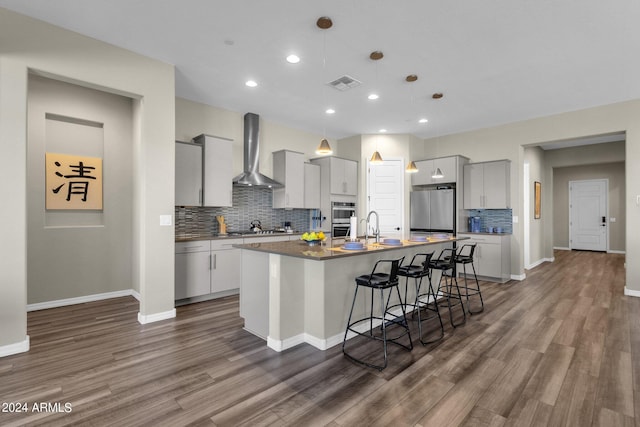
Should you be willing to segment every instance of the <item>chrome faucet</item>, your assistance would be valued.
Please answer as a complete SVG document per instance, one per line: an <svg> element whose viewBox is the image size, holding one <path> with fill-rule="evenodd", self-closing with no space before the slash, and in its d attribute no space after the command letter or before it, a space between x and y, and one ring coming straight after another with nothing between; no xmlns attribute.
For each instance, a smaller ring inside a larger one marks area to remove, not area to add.
<svg viewBox="0 0 640 427"><path fill-rule="evenodd" d="M379 216L377 212L373 210L372 209L367 216L366 221L365 240L368 241L368 237L370 222L370 218L372 214L375 214L376 220L376 227L374 231L374 234L376 243L380 243Z"/></svg>

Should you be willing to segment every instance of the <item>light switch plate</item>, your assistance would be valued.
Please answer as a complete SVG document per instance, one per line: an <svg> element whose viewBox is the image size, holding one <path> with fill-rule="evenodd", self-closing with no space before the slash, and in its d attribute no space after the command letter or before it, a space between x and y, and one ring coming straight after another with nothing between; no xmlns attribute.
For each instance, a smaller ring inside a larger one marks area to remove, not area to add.
<svg viewBox="0 0 640 427"><path fill-rule="evenodd" d="M616 222L616 218L614 217L610 217L610 222L614 223Z"/></svg>
<svg viewBox="0 0 640 427"><path fill-rule="evenodd" d="M514 223L518 223L518 216L513 216L512 218L512 222Z"/></svg>
<svg viewBox="0 0 640 427"><path fill-rule="evenodd" d="M160 226L171 226L172 224L172 215L160 215Z"/></svg>

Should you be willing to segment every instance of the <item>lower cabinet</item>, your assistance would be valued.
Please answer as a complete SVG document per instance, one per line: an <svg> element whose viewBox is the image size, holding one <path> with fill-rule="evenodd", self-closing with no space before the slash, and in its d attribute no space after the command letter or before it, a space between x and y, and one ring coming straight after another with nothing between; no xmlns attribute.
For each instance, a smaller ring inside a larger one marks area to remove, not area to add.
<svg viewBox="0 0 640 427"><path fill-rule="evenodd" d="M175 300L214 294L239 288L241 279L241 264L240 249L233 248L233 244L242 244L243 239L228 239L223 240L208 240L188 242L178 242L175 246Z"/></svg>
<svg viewBox="0 0 640 427"><path fill-rule="evenodd" d="M469 237L469 240L458 241L458 247L468 244L476 244L474 256L474 265L478 276L483 279L503 283L510 280L510 241L511 235L486 234L468 233L458 233L458 237ZM467 265L467 274L473 274L470 265ZM462 266L458 265L458 273L462 275Z"/></svg>
<svg viewBox="0 0 640 427"><path fill-rule="evenodd" d="M175 288L175 299L177 300L197 296L205 295L210 293L210 241L204 239L203 241L181 242L176 243L175 248L175 274L174 278Z"/></svg>
<svg viewBox="0 0 640 427"><path fill-rule="evenodd" d="M234 289L239 289L241 278L241 250L233 247L234 244L242 244L244 239L232 239L228 240L211 240L211 293L227 291Z"/></svg>

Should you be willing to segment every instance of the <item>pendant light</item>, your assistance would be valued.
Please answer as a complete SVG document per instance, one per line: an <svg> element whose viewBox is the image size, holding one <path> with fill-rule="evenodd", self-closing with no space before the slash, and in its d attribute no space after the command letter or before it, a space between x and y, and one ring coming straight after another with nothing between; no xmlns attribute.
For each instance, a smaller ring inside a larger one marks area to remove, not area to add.
<svg viewBox="0 0 640 427"><path fill-rule="evenodd" d="M416 165L414 161L410 161L407 165L406 169L405 170L406 173L417 173L419 170ZM405 81L408 83L412 83L417 81L419 77L415 74L410 74L405 77ZM413 92L409 88L409 93L411 110L413 111L414 107L412 106L414 105L413 98Z"/></svg>
<svg viewBox="0 0 640 427"><path fill-rule="evenodd" d="M383 160L379 152L376 150L373 154L370 160L370 163L374 165L378 165L383 163Z"/></svg>
<svg viewBox="0 0 640 427"><path fill-rule="evenodd" d="M440 179L444 177L444 176L440 168L436 168L432 176L432 178L436 179Z"/></svg>
<svg viewBox="0 0 640 427"><path fill-rule="evenodd" d="M323 138L320 143L320 144L316 149L316 154L323 155L328 155L333 153L328 141L326 138Z"/></svg>
<svg viewBox="0 0 640 427"><path fill-rule="evenodd" d="M410 161L407 166L405 170L405 172L410 173L415 173L419 171L414 161Z"/></svg>
<svg viewBox="0 0 640 427"><path fill-rule="evenodd" d="M325 125L323 127L323 138L318 146L315 151L317 155L329 155L333 153L333 152L326 137L326 116L324 120ZM322 30L326 30L332 27L332 20L328 17L324 16L319 18L316 23L317 27ZM325 77L326 71L326 33L323 32L323 78ZM323 84L323 103L326 104L326 88Z"/></svg>

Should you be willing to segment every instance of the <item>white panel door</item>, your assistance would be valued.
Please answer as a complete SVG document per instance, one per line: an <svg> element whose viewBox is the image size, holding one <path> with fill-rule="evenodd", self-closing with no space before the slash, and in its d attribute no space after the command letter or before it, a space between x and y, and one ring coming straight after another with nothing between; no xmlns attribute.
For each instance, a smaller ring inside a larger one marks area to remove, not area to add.
<svg viewBox="0 0 640 427"><path fill-rule="evenodd" d="M608 184L606 180L589 180L585 181L572 181L569 183L570 201L570 249L601 251L606 251L608 237L607 222L607 190Z"/></svg>
<svg viewBox="0 0 640 427"><path fill-rule="evenodd" d="M378 213L380 222L380 235L383 237L402 238L403 234L403 195L404 175L403 160L386 160L380 165L368 165L369 176L368 177L369 186L368 191L368 211L374 210ZM369 233L375 228L375 216L372 215Z"/></svg>

